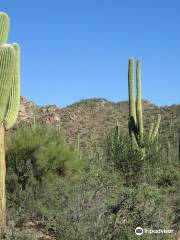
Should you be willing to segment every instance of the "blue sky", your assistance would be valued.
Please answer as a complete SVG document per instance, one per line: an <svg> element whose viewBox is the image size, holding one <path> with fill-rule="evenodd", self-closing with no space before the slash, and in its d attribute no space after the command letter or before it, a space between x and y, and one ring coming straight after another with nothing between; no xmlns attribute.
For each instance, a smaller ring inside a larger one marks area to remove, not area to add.
<svg viewBox="0 0 180 240"><path fill-rule="evenodd" d="M21 46L21 95L25 96L40 105L53 104L63 107L81 99L100 97L113 101L122 101L128 99L127 82L127 74L128 60L132 55L136 60L138 57L142 59L142 94L144 99L147 99L158 105L167 105L180 103L180 32L179 28L180 24L180 0L135 0L28 0L1 0L0 11L6 11L11 19L11 29L9 38L9 42L19 42Z"/></svg>

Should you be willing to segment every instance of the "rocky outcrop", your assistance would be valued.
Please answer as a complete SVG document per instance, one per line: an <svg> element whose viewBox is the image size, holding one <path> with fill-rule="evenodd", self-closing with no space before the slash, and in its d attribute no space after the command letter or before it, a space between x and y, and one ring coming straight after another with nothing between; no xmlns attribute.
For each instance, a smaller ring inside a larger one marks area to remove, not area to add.
<svg viewBox="0 0 180 240"><path fill-rule="evenodd" d="M17 123L18 121L18 123L23 121L24 122L31 122L34 117L35 117L35 113L37 112L39 108L36 104L31 101L30 101L25 97L21 97L20 103L20 107L19 112Z"/></svg>

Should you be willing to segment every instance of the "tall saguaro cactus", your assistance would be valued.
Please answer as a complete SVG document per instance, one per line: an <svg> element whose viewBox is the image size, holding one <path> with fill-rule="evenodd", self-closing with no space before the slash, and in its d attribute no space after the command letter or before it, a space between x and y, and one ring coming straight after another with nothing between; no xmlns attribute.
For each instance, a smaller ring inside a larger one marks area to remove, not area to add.
<svg viewBox="0 0 180 240"><path fill-rule="evenodd" d="M6 222L6 203L5 188L5 184L6 166L5 159L4 136L4 132L13 126L16 120L20 103L20 50L19 45L15 43L13 44L7 44L6 42L8 37L9 31L9 18L6 13L0 12L0 238L4 231L5 226Z"/></svg>
<svg viewBox="0 0 180 240"><path fill-rule="evenodd" d="M128 78L128 82L129 98L129 132L131 139L131 143L134 148L136 144L136 138L135 140L137 130L136 127L136 113L135 104L134 87L134 60L135 59L131 58L129 60Z"/></svg>
<svg viewBox="0 0 180 240"><path fill-rule="evenodd" d="M135 104L134 87L134 60L135 59L131 58L129 59L128 80L129 100L129 132L131 139L132 148L135 149L139 149L143 152L143 158L145 153L144 144L144 129L142 109L142 105L141 86L141 62L138 58L136 68L136 102ZM150 127L148 137L148 141L151 143L155 140L156 136L157 136L161 118L161 114L158 114L157 122L154 124L153 122Z"/></svg>

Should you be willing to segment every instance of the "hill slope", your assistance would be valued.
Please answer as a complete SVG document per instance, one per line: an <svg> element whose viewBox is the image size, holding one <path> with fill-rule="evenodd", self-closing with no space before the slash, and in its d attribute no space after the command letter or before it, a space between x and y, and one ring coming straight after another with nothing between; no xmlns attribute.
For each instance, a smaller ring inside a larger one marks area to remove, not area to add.
<svg viewBox="0 0 180 240"><path fill-rule="evenodd" d="M101 139L107 131L114 127L118 121L120 128L127 131L128 113L128 102L126 101L115 103L109 101L105 99L99 98L83 100L61 109L55 105L51 105L40 107L27 99L25 97L21 97L21 105L18 119L17 123L24 122L24 121L29 123L35 120L39 122L52 124L57 127L61 127L63 128L68 142L73 143L76 141L78 133L80 136L80 143L82 147L95 142ZM143 113L145 125L145 130L148 130L150 123L156 119L157 113L161 113L162 119L161 126L160 130L162 138L167 142L168 138L177 150L178 141L178 137L180 124L180 105L173 105L169 106L159 107L144 99L143 104Z"/></svg>

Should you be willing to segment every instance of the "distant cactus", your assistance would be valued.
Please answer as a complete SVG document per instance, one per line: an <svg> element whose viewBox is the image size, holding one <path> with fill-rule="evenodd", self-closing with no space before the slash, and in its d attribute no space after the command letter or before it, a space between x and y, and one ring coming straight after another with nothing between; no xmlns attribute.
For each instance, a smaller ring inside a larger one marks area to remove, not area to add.
<svg viewBox="0 0 180 240"><path fill-rule="evenodd" d="M167 162L170 162L171 160L171 145L169 139L167 142Z"/></svg>
<svg viewBox="0 0 180 240"><path fill-rule="evenodd" d="M120 134L120 129L118 120L116 120L116 125L115 130L116 128L116 134L118 138Z"/></svg>
<svg viewBox="0 0 180 240"><path fill-rule="evenodd" d="M20 49L18 44L7 44L6 42L8 37L9 29L9 18L6 13L0 12L0 238L4 231L5 226L6 222L6 208L5 185L5 180L6 168L5 159L4 136L4 132L13 126L17 118L20 101Z"/></svg>
<svg viewBox="0 0 180 240"><path fill-rule="evenodd" d="M134 59L130 57L129 61L128 78L128 82L129 102L129 120L128 124L129 128L129 132L131 139L132 148L141 150L144 158L145 153L144 140L144 126L143 121L142 106L141 85L141 62L139 59L137 60L136 71L136 87L137 93L136 98L136 102L135 104L134 87ZM158 133L159 126L160 124L161 116L162 115L158 114L158 118L156 124L152 123L152 124L149 130L148 139L149 143L153 143Z"/></svg>
<svg viewBox="0 0 180 240"><path fill-rule="evenodd" d="M80 158L80 136L78 132L77 134L77 138L75 144L75 148L74 149L75 151L78 155Z"/></svg>
<svg viewBox="0 0 180 240"><path fill-rule="evenodd" d="M80 137L78 132L77 139L77 151L79 155L80 153Z"/></svg>

